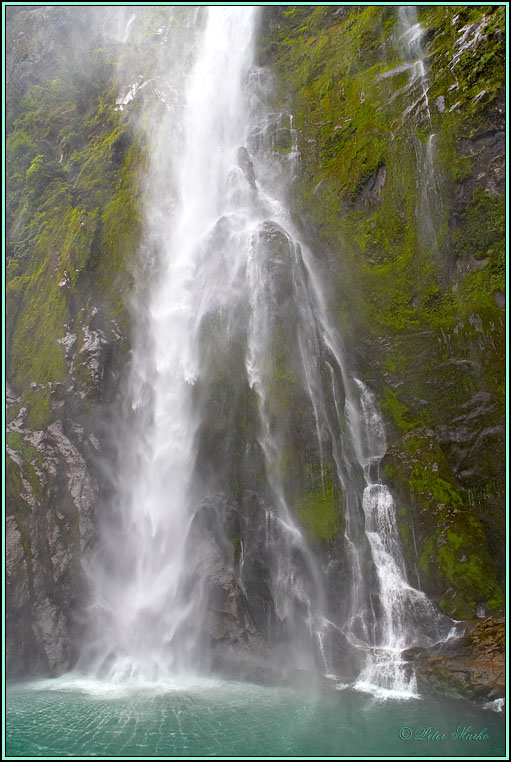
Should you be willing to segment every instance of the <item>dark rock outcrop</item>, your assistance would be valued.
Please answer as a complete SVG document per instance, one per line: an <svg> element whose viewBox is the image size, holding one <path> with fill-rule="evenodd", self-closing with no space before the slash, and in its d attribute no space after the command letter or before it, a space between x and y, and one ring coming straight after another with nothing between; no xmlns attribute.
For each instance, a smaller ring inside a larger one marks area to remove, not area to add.
<svg viewBox="0 0 511 762"><path fill-rule="evenodd" d="M240 147L237 154L238 164L242 170L248 182L253 189L256 189L256 184L253 163L246 148L244 147Z"/></svg>
<svg viewBox="0 0 511 762"><path fill-rule="evenodd" d="M198 583L204 586L204 595L206 614L204 627L214 650L219 651L223 648L247 650L247 653L262 654L265 650L263 638L253 622L239 576L239 561L240 527L237 503L220 492L205 499L199 507L194 517L187 542L194 559L191 575L192 583L195 576Z"/></svg>
<svg viewBox="0 0 511 762"><path fill-rule="evenodd" d="M413 662L416 671L418 686L421 692L437 692L480 702L490 701L505 696L505 621L501 619L490 619L469 625L466 633L461 639L448 641L440 647L425 650L411 649L404 653L404 657Z"/></svg>
<svg viewBox="0 0 511 762"><path fill-rule="evenodd" d="M96 528L96 509L101 492L100 459L107 459L106 422L101 413L102 407L118 387L123 356L118 347L124 342L114 321L99 330L91 327L98 311L93 308L91 322L76 321L74 332L68 327L62 342L70 383L33 384L33 394L48 400L45 412L48 420L43 429L32 429L29 409L10 387L7 396L7 462L8 484L6 504L7 519L6 656L8 675L14 676L28 672L58 674L72 665L76 658L79 613L86 600L88 588L85 566L94 544ZM77 331L84 337L78 344Z"/></svg>
<svg viewBox="0 0 511 762"><path fill-rule="evenodd" d="M26 672L28 663L30 671L55 674L70 666L74 658L74 614L83 599L86 588L83 562L91 548L94 536L95 504L98 493L98 483L78 446L83 433L79 431L67 436L60 421L55 421L44 431L33 431L19 427L8 435L7 457L13 480L21 487L16 501L7 500L7 535L8 567L6 597L8 615L6 625L6 656L9 675ZM91 443L80 442L87 450Z"/></svg>

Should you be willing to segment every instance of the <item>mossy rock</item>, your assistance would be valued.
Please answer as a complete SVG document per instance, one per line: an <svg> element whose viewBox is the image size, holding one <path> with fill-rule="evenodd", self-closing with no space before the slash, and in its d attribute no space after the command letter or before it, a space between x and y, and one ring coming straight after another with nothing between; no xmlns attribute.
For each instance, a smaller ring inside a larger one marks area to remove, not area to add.
<svg viewBox="0 0 511 762"><path fill-rule="evenodd" d="M422 430L416 430L404 436L398 445L394 445L384 459L384 471L389 484L398 497L398 505L407 506L397 514L406 527L402 534L409 569L417 568L422 589L437 599L441 609L455 619L475 618L480 610L493 614L501 612L504 604L503 592L498 582L494 562L489 550L485 529L470 504L467 493L460 488L441 449L435 439ZM412 547L409 536L412 528L414 541Z"/></svg>
<svg viewBox="0 0 511 762"><path fill-rule="evenodd" d="M344 529L342 492L334 475L335 471L333 465L327 462L314 470L311 465L307 470L310 474L307 487L296 498L294 502L298 517L310 538L321 543L332 544L337 537Z"/></svg>

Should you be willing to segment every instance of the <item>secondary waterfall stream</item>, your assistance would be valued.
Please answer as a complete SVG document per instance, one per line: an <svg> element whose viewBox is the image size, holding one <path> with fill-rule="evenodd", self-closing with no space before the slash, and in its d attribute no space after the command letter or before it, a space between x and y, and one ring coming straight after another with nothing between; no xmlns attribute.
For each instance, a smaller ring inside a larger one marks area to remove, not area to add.
<svg viewBox="0 0 511 762"><path fill-rule="evenodd" d="M218 629L210 581L212 576L236 596L236 611L246 605L244 619L288 668L313 670L343 678L343 669L351 665L350 679L361 690L390 690L406 696L416 694L414 679L401 663L401 650L416 644L427 645L447 636L452 622L438 614L426 596L407 582L392 496L380 477L379 464L386 450L385 432L372 392L355 376L329 312L328 298L315 252L310 251L286 204L286 191L298 156L291 115L273 113L268 104L269 74L252 63L257 8L241 7L189 8L179 34L189 42L188 50L172 51L164 47L152 88L163 104L148 128L151 147L143 252L146 282L135 298L138 326L127 389L124 427L118 441L119 459L115 498L103 520L98 550L90 566L93 592L89 633L82 663L113 680L137 677L153 680L179 672L206 672L215 666L210 634ZM316 520L314 510L325 510L324 524L315 531L326 538L334 521L339 537L334 553L321 552L305 528ZM130 20L130 38L138 20Z"/></svg>

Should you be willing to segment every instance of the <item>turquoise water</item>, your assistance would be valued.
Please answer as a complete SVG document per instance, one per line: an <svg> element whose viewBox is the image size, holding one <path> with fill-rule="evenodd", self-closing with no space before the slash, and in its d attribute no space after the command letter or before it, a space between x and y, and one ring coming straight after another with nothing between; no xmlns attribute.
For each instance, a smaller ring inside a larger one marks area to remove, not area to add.
<svg viewBox="0 0 511 762"><path fill-rule="evenodd" d="M66 678L14 685L7 690L6 750L9 757L66 756L168 756L218 756L222 757L259 756L349 756L419 756L503 756L505 752L505 723L503 714L480 709L461 701L414 699L406 701L383 700L347 689L318 694L232 682L201 679L124 687L77 678Z"/></svg>

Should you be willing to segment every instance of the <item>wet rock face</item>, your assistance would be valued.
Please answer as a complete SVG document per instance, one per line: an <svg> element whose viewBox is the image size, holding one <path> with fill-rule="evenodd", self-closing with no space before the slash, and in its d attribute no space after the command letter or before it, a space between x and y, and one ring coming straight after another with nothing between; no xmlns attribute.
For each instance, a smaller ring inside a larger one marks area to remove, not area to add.
<svg viewBox="0 0 511 762"><path fill-rule="evenodd" d="M460 140L460 154L471 158L475 171L467 178L458 185L454 209L456 213L469 203L476 188L481 187L491 196L504 195L505 189L505 112L503 108L503 104L497 103L494 115L494 126L479 132L475 136Z"/></svg>
<svg viewBox="0 0 511 762"><path fill-rule="evenodd" d="M223 493L217 493L206 498L198 508L192 523L188 540L190 564L189 574L185 584L187 599L197 606L197 621L202 617L202 633L205 649L211 656L210 668L224 676L261 682L278 683L299 681L299 675L284 666L285 661L278 656L285 625L277 616L271 568L275 566L275 555L282 551L287 539L274 525L272 530L271 509L256 492L246 491L239 501L232 500ZM345 679L354 680L363 666L364 654L350 644L338 627L331 623L324 631L324 644L335 664L337 673ZM295 573L300 574L299 552L296 548ZM308 681L315 679L308 672Z"/></svg>
<svg viewBox="0 0 511 762"><path fill-rule="evenodd" d="M19 30L11 45L7 59L7 67L6 74L11 86L16 88L20 93L24 93L34 81L34 72L39 72L39 76L43 77L55 65L58 52L56 41L56 35L48 33L52 23L56 19L49 8L37 8L31 14L27 14L25 27ZM66 19L60 16L60 32L68 36L71 30ZM7 24L11 23L14 18L13 8L7 13Z"/></svg>
<svg viewBox="0 0 511 762"><path fill-rule="evenodd" d="M62 422L56 421L43 433L21 428L10 434L7 455L11 469L20 488L19 494L7 503L8 520L7 563L8 574L7 597L7 669L13 675L28 669L55 674L69 666L73 658L74 611L79 604L86 588L83 565L94 539L94 510L99 489L97 481L78 447L85 442L73 441L64 432Z"/></svg>
<svg viewBox="0 0 511 762"><path fill-rule="evenodd" d="M505 148L505 109L502 101L498 100L493 111L491 124L471 137L460 140L460 157L465 160L469 160L472 166L472 171L468 176L455 185L449 225L454 239L459 233L459 228L463 226L465 218L470 212L476 193L482 191L491 199L502 198L505 194L505 179L506 175L505 164L506 157ZM477 248L473 251L453 252L455 260L451 268L451 276L454 283L461 284L465 276L473 270L482 269L487 265L493 254L494 241L488 241L488 247ZM486 219L480 219L481 227L487 224Z"/></svg>
<svg viewBox="0 0 511 762"><path fill-rule="evenodd" d="M138 218L127 201L135 195L127 192L111 220L111 232L101 219L105 206L112 201L127 151L125 139L115 133L112 148L102 154L87 133L87 114L95 111L94 99L114 74L108 66L95 69L87 40L99 54L101 38L116 20L75 9L72 14L63 8L20 6L7 11L8 132L15 145L18 137L16 122L37 111L38 117L23 138L20 177L24 177L35 156L44 156L45 175L32 194L28 185L11 186L11 209L16 221L9 243L10 289L7 375L11 386L7 394L7 429L6 494L8 526L7 667L10 674L33 673L55 674L69 667L74 659L77 625L74 618L88 596L85 566L94 541L97 504L106 483L101 467L108 465L112 449L108 430L127 358L125 328L128 321L121 293L127 292L132 281L124 270L130 246L136 246ZM80 170L70 173L66 167L72 152L84 162L94 155L94 185L101 187L102 201L75 182ZM95 137L104 141L115 128L110 120L99 126ZM15 171L21 154L16 149L9 159L11 171ZM136 161L123 176L128 185L136 175ZM124 211L129 222L119 235ZM23 233L29 226L33 233L28 242ZM55 120L54 108L63 117Z"/></svg>
<svg viewBox="0 0 511 762"><path fill-rule="evenodd" d="M42 385L34 384L34 394L48 394L48 424L40 430L31 429L29 411L10 387L7 396L8 416L11 420L7 427L7 532L6 649L7 671L10 676L27 673L58 674L71 666L76 656L77 616L86 599L88 586L84 567L94 545L97 503L102 489L98 465L106 456L105 418L98 413L115 394L121 373L122 354L116 346L124 341L114 323L97 327L99 310L92 309L91 321L68 330L63 340L69 381ZM81 343L76 340L78 332L84 337Z"/></svg>
<svg viewBox="0 0 511 762"><path fill-rule="evenodd" d="M28 566L24 551L22 538L13 515L6 517L6 537L5 541L6 555L6 602L8 606L11 630L7 629L6 636L6 648L7 663L14 675L31 666L24 663L28 642L33 645L33 638L26 638L26 623L30 617L30 593L28 573ZM16 635L21 631L25 631L25 640L20 640Z"/></svg>
<svg viewBox="0 0 511 762"><path fill-rule="evenodd" d="M471 626L462 639L446 643L443 647L429 650L413 649L404 653L415 665L419 690L427 692L434 691L472 700L481 701L489 701L505 696L505 623L503 619L494 619L490 618Z"/></svg>
<svg viewBox="0 0 511 762"><path fill-rule="evenodd" d="M256 189L256 184L253 163L246 148L244 147L239 147L237 154L238 164L245 176L251 188Z"/></svg>
<svg viewBox="0 0 511 762"><path fill-rule="evenodd" d="M212 656L212 669L234 676L247 676L247 669L251 670L257 662L269 656L269 649L261 632L255 624L240 577L239 567L240 523L238 504L220 492L205 499L196 512L189 535L190 557L196 560L190 574L188 595L193 595L195 602L205 610L203 625L204 636Z"/></svg>
<svg viewBox="0 0 511 762"><path fill-rule="evenodd" d="M489 393L481 391L476 393L465 403L460 408L459 415L449 424L436 427L435 432L437 441L446 449L454 471L462 482L469 483L484 479L488 474L488 463L479 456L482 448L489 445L496 448L505 435L504 421L499 425L493 425L498 415L497 406L494 398Z"/></svg>
<svg viewBox="0 0 511 762"><path fill-rule="evenodd" d="M385 185L386 175L386 165L383 163L377 167L377 168L363 184L357 192L353 201L353 208L358 211L370 212L375 205L381 201L382 193Z"/></svg>
<svg viewBox="0 0 511 762"><path fill-rule="evenodd" d="M483 522L482 512L474 510L450 465L442 445L438 442L433 430L416 428L389 449L383 463L388 482L396 494L397 515L407 566L408 577L434 600L445 613L456 620L466 620L477 617L481 610L493 615L500 615L503 610L504 600L499 582L493 549L487 538L487 523Z"/></svg>

